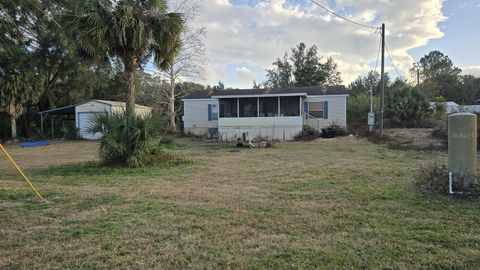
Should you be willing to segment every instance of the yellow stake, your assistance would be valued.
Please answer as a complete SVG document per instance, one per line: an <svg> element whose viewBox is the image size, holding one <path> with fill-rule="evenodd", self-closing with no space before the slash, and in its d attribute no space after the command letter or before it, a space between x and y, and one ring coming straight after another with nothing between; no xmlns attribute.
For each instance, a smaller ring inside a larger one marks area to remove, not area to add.
<svg viewBox="0 0 480 270"><path fill-rule="evenodd" d="M42 201L43 199L43 198L40 194L35 188L28 178L23 172L13 159L6 150L3 146L4 145L0 144L0 147L7 157L15 167L17 170L23 177L29 185L31 188Z"/></svg>

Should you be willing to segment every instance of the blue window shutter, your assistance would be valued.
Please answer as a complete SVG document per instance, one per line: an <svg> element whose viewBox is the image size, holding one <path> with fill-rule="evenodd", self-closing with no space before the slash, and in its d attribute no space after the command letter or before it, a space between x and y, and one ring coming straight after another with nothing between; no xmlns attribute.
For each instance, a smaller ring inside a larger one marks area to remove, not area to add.
<svg viewBox="0 0 480 270"><path fill-rule="evenodd" d="M208 104L208 121L212 121L212 105L210 104Z"/></svg>
<svg viewBox="0 0 480 270"><path fill-rule="evenodd" d="M309 118L309 106L308 102L305 101L304 104L304 112L305 118Z"/></svg>
<svg viewBox="0 0 480 270"><path fill-rule="evenodd" d="M324 119L328 119L328 101L324 101L324 106L323 110L324 109L323 113L323 117Z"/></svg>

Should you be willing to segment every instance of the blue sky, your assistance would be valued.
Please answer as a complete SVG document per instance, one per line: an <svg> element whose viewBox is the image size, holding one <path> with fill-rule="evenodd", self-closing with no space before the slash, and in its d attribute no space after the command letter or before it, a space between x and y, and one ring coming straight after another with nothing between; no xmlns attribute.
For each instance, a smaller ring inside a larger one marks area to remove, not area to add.
<svg viewBox="0 0 480 270"><path fill-rule="evenodd" d="M202 8L193 25L205 27L207 32L205 39L206 55L208 59L204 73L204 84L214 84L220 80L228 87L250 88L254 79L259 83L265 79L265 69L270 68L273 61L302 41L309 45L317 45L320 56L332 56L338 64L345 84L374 68L378 50L379 34L371 30L353 25L330 15L307 0L198 0ZM458 67L469 73L480 75L480 0L315 0L319 3L353 20L370 25L379 25L384 21L387 26L387 45L393 59L401 75L411 79L408 71L413 63L432 50L438 49L448 55ZM396 73L392 68L387 57L385 69L395 77Z"/></svg>
<svg viewBox="0 0 480 270"><path fill-rule="evenodd" d="M451 0L444 3L442 10L443 14L449 18L444 22L440 23L440 28L445 36L439 39L434 39L428 42L428 45L410 50L411 55L416 59L418 59L427 53L432 50L439 50L448 55L453 60L456 65L461 67L476 66L480 66L480 0L460 1Z"/></svg>

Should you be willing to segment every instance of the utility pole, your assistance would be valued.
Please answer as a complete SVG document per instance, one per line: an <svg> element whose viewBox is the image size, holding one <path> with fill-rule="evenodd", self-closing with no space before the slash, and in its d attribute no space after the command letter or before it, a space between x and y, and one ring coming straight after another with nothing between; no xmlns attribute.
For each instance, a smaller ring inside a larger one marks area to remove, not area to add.
<svg viewBox="0 0 480 270"><path fill-rule="evenodd" d="M418 66L417 69L417 87L419 85L420 71Z"/></svg>
<svg viewBox="0 0 480 270"><path fill-rule="evenodd" d="M420 73L420 66L418 62L416 62L413 64L413 68L416 76L416 85L418 88L419 83Z"/></svg>
<svg viewBox="0 0 480 270"><path fill-rule="evenodd" d="M381 88L380 109L380 137L384 136L383 135L383 129L384 109L384 98L385 84L384 63L385 42L385 25L386 24L382 23L381 32L382 45L381 58Z"/></svg>
<svg viewBox="0 0 480 270"><path fill-rule="evenodd" d="M368 115L368 120L369 130L370 134L373 130L374 122L373 105L373 87L372 87L369 92L370 92L370 111Z"/></svg>

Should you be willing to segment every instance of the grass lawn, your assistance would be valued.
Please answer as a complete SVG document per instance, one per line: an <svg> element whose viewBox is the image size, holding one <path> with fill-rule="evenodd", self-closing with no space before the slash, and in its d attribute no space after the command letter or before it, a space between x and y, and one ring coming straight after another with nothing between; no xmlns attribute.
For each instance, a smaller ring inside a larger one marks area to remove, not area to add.
<svg viewBox="0 0 480 270"><path fill-rule="evenodd" d="M234 268L247 269L378 268L395 269L442 268L471 269L480 267L480 200L472 198L450 198L445 196L423 195L414 189L414 172L421 164L436 159L445 162L446 154L392 150L351 137L330 140L284 143L273 149L242 149L239 153L230 148L203 144L190 140L181 140L188 145L175 151L190 161L180 165L130 170L124 169L103 169L91 164L63 165L47 169L36 166L28 170L34 183L47 199L46 203L37 201L25 184L13 171L2 170L0 176L0 268L51 269L105 268L216 269ZM76 152L68 148L68 155L74 156ZM2 155L0 163L7 163ZM54 155L43 158L55 159Z"/></svg>

